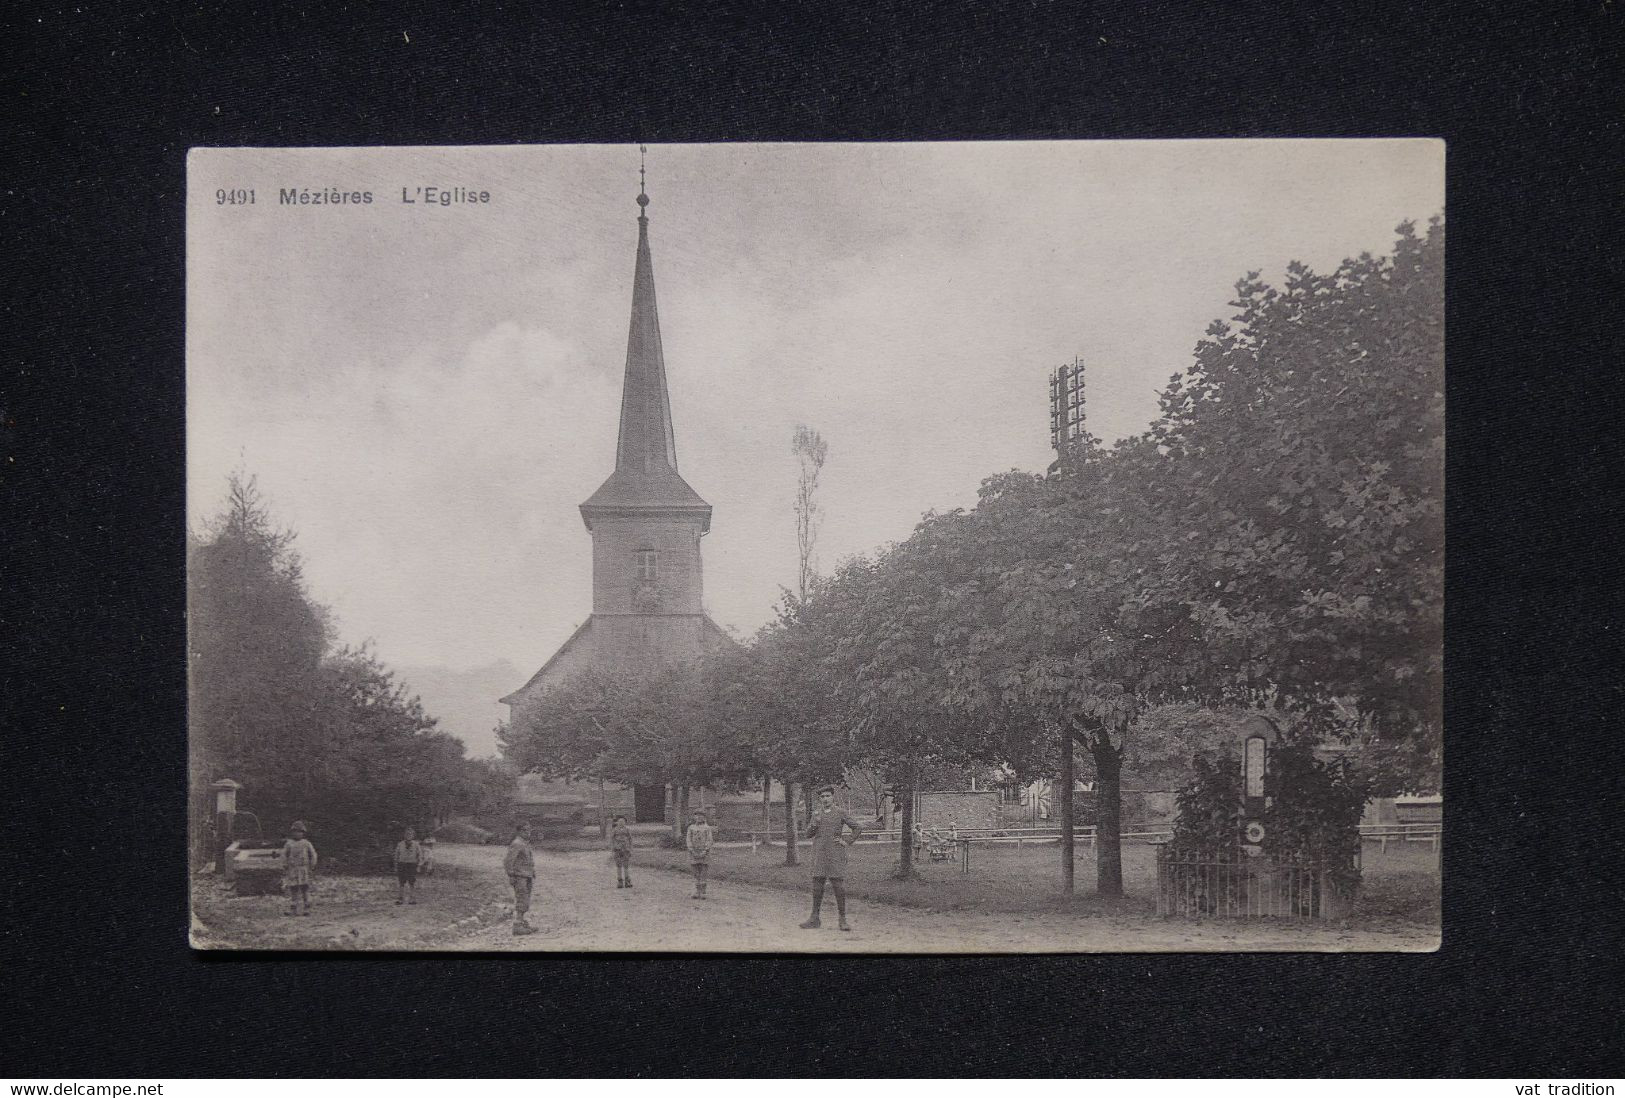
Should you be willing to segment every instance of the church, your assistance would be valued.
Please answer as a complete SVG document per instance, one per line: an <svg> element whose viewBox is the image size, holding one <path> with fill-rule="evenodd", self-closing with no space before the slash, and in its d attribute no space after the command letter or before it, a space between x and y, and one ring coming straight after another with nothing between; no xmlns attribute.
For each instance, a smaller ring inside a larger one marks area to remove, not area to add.
<svg viewBox="0 0 1625 1098"><path fill-rule="evenodd" d="M632 678L657 668L697 661L709 650L736 644L703 610L701 540L710 529L712 509L679 473L657 307L648 225L646 188L640 188L637 244L630 324L614 471L578 509L592 542L592 613L524 685L499 700L509 707L511 725L519 723L547 690L582 670L593 668ZM668 820L667 787L611 788L607 792L607 809L640 823Z"/></svg>

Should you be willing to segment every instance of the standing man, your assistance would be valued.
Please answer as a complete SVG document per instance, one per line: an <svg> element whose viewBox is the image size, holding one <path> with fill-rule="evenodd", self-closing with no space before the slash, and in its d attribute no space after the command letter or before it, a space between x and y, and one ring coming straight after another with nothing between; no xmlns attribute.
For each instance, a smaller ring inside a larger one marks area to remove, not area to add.
<svg viewBox="0 0 1625 1098"><path fill-rule="evenodd" d="M818 790L819 808L815 811L808 835L814 840L810 865L813 882L813 906L811 918L799 925L805 930L821 927L821 909L826 878L830 881L835 894L841 931L850 931L846 916L844 881L848 858L847 849L862 832L861 826L847 810L834 804L834 786L826 785ZM843 835L843 827L852 829L850 839Z"/></svg>
<svg viewBox="0 0 1625 1098"><path fill-rule="evenodd" d="M512 931L513 935L528 935L536 932L528 920L533 881L535 875L533 853L529 842L530 825L522 820L516 825L514 837L504 857L504 867L513 890L515 915Z"/></svg>
<svg viewBox="0 0 1625 1098"><path fill-rule="evenodd" d="M686 832L685 840L697 889L693 898L704 900L705 896L709 854L714 838L714 832L704 812L695 810L692 814L692 821Z"/></svg>

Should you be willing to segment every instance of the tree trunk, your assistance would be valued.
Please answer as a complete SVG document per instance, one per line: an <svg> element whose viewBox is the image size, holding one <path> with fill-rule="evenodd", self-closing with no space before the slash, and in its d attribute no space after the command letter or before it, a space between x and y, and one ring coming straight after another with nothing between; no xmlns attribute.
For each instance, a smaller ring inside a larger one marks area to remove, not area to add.
<svg viewBox="0 0 1625 1098"><path fill-rule="evenodd" d="M672 837L675 842L681 844L683 837L683 822L681 812L681 798L680 787L674 782L670 787L671 791L672 813Z"/></svg>
<svg viewBox="0 0 1625 1098"><path fill-rule="evenodd" d="M679 836L683 835L690 817L690 786L684 782L680 787L679 810L677 814Z"/></svg>
<svg viewBox="0 0 1625 1098"><path fill-rule="evenodd" d="M913 875L913 857L912 836L914 812L914 799L912 786L901 791L903 796L900 842L900 858L898 876L906 880Z"/></svg>
<svg viewBox="0 0 1625 1098"><path fill-rule="evenodd" d="M1097 891L1101 896L1119 897L1123 894L1121 848L1121 750L1112 746L1105 733L1091 738L1090 748L1097 774L1096 799L1097 871Z"/></svg>
<svg viewBox="0 0 1625 1098"><path fill-rule="evenodd" d="M1061 837L1060 843L1063 892L1073 894L1075 887L1074 833L1075 829L1073 789L1075 782L1074 753L1073 738L1069 730L1062 730L1061 769L1051 802L1058 802L1059 813Z"/></svg>
<svg viewBox="0 0 1625 1098"><path fill-rule="evenodd" d="M770 802L771 786L771 778L764 778L762 786L763 801L762 828L764 833L771 830L771 806Z"/></svg>
<svg viewBox="0 0 1625 1098"><path fill-rule="evenodd" d="M600 804L600 839L607 838L609 822L607 815L607 804L604 780L600 777L598 781L598 788Z"/></svg>
<svg viewBox="0 0 1625 1098"><path fill-rule="evenodd" d="M799 865L796 841L797 832L794 805L794 782L787 776L783 782L784 792L785 864L791 866Z"/></svg>

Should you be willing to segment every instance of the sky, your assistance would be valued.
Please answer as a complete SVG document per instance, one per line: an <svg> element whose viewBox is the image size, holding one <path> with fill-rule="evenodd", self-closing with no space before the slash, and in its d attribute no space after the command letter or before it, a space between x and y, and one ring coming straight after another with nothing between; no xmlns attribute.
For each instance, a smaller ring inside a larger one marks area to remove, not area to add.
<svg viewBox="0 0 1625 1098"><path fill-rule="evenodd" d="M799 422L819 430L830 446L818 497L825 516L817 548L821 568L906 537L924 512L971 506L984 477L1014 468L1040 472L1049 462L1047 372L1078 355L1087 365L1088 429L1109 441L1141 432L1157 412L1157 396L1214 320L1230 316L1234 282L1254 269L1277 283L1291 259L1328 272L1345 256L1390 251L1396 224L1444 212L1444 144L1428 140L659 145L647 148L650 238L680 472L715 509L703 546L705 602L714 620L748 638L796 576L792 432ZM188 163L187 504L193 530L220 510L231 470L252 472L277 522L295 530L312 596L333 609L343 641L371 640L388 663L468 669L507 659L529 676L591 611L590 540L576 509L612 471L635 255L639 148L623 146L194 150ZM282 205L283 188L371 191L372 204ZM489 192L487 203L402 203L428 186ZM254 190L253 205L221 203L222 191Z"/></svg>

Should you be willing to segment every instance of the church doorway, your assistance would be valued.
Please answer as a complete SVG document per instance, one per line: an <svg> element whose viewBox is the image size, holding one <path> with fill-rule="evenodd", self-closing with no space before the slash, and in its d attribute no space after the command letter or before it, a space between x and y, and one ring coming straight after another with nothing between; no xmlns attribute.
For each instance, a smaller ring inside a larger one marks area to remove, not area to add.
<svg viewBox="0 0 1625 1098"><path fill-rule="evenodd" d="M666 788L662 785L635 785L634 790L634 823L665 823Z"/></svg>

